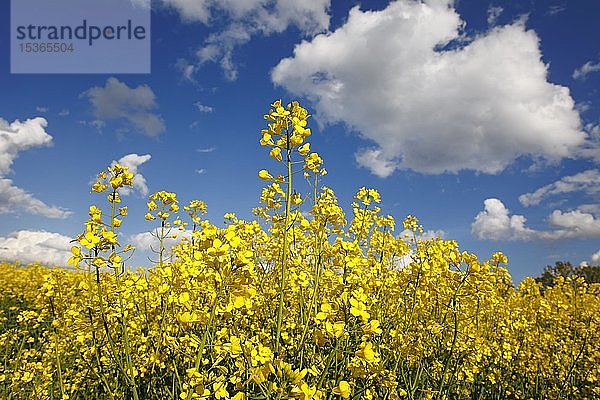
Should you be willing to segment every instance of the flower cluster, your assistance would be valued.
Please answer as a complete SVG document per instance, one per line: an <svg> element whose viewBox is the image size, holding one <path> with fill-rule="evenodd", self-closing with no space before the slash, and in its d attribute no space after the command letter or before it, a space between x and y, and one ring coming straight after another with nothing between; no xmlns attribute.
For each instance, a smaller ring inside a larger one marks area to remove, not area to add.
<svg viewBox="0 0 600 400"><path fill-rule="evenodd" d="M371 188L359 188L347 217L332 188L313 187L312 202L303 200L292 185L292 155L301 154L302 172L321 174L322 159L308 149L307 111L294 102L284 107L278 100L266 116L269 128L262 132L261 144L270 147L270 156L282 164L282 174L259 173L270 182L261 195L261 221L245 221L227 213L225 226L202 219L207 205L196 199L184 206L180 217L177 195L162 190L149 196L147 219L161 224L154 231L160 243L158 261L147 269L135 271L123 267L132 246L120 246L118 229L129 210L120 204L119 190L132 184L132 176L125 167L114 165L101 174L91 190L107 196L106 212L91 205L84 232L76 237L70 262L78 271L34 265L0 263L0 398L25 399L304 399L593 399L600 398L600 284L586 284L581 278L559 279L545 291L530 277L515 288L506 268L507 256L495 252L487 261L461 249L455 241L422 237L418 219L410 215L403 220L403 232L395 233L396 219L381 213L379 192ZM185 231L169 254L163 240L179 228Z"/></svg>
<svg viewBox="0 0 600 400"><path fill-rule="evenodd" d="M75 238L78 245L71 248L72 256L67 263L77 268L83 260L89 266L98 269L107 266L116 269L121 267L123 255L132 251L131 245L119 251L120 244L115 230L121 226L123 219L128 213L128 206L118 207L117 205L122 202L119 193L120 189L133 186L133 174L129 172L127 167L115 163L97 175L97 180L92 187L92 191L98 193L107 193L107 201L110 207L110 214L103 219L103 210L94 204L89 207L89 218L85 224L86 230Z"/></svg>
<svg viewBox="0 0 600 400"><path fill-rule="evenodd" d="M268 114L264 114L264 119L268 121L268 128L261 131L262 138L260 140L261 145L270 148L269 156L280 162L291 161L293 153L297 153L304 158L304 164L303 168L314 173L326 173L321 168L323 161L321 157L316 153L310 151L310 143L305 141L311 134L311 129L307 127L307 121L310 116L307 110L303 108L295 101L284 107L280 99L272 104ZM259 174L260 178L266 180L278 180L271 176L267 170L261 170Z"/></svg>

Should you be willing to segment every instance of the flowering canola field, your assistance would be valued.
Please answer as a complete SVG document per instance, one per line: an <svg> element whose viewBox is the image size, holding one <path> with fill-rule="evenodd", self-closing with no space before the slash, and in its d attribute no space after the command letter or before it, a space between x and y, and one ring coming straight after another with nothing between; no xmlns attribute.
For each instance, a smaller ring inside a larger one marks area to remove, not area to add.
<svg viewBox="0 0 600 400"><path fill-rule="evenodd" d="M497 252L487 261L460 249L456 241L421 238L422 228L410 214L403 222L403 234L395 234L396 223L392 217L381 213L379 192L361 187L353 200L351 217L344 214L333 191L321 185L323 159L309 148L308 111L295 102L285 105L277 100L265 116L266 123L260 141L280 167L280 172L261 170L258 176L265 181L254 221L245 221L227 213L225 227L218 227L203 219L206 204L196 199L181 207L174 193L160 191L150 196L146 218L156 224L156 263L151 268L134 272L125 266L133 248L119 241L119 229L128 212L119 195L120 189L131 185L133 176L126 168L116 164L101 172L92 188L102 202L91 206L84 231L75 238L70 263L76 271L41 266L0 263L0 398L7 399L414 399L600 399L600 284L589 285L579 278L560 280L543 292L531 277L515 288L506 269L507 257ZM310 194L300 195L294 183L304 176L311 186ZM181 241L167 252L166 240L179 233Z"/></svg>

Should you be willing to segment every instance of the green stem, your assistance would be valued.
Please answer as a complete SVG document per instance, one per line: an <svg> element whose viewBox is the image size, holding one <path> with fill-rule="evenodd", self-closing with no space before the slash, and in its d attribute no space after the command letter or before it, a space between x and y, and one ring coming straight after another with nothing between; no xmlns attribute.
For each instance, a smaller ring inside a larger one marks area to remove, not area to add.
<svg viewBox="0 0 600 400"><path fill-rule="evenodd" d="M54 305L51 297L49 299L50 306L53 319L52 324L54 336L55 353L56 359L57 371L61 395L63 398L65 394L61 366L59 349L58 340L58 334L57 329L54 325L54 321L57 321Z"/></svg>
<svg viewBox="0 0 600 400"><path fill-rule="evenodd" d="M291 205L292 185L292 163L291 158L290 135L289 129L287 130L286 151L287 177L286 206L285 213L285 221L283 243L281 261L280 284L279 302L278 304L277 313L275 353L278 354L280 350L280 337L282 321L285 285L285 278L288 249L287 250L288 243L287 243Z"/></svg>
<svg viewBox="0 0 600 400"><path fill-rule="evenodd" d="M223 290L224 285L221 285L214 299L208 324L204 333L201 341L199 347L196 357L194 366L197 372L199 368L202 361L204 350L208 336L209 332L211 331L213 326L219 299L221 294ZM190 390L188 391L186 399L190 399L192 395L193 391L190 387Z"/></svg>
<svg viewBox="0 0 600 400"><path fill-rule="evenodd" d="M301 355L300 369L302 369L304 358L304 344L309 327L310 319L315 312L316 314L316 301L317 301L319 285L321 273L321 261L323 242L324 238L320 235L317 239L319 243L318 255L315 260L315 281L313 293L311 299L308 310L308 314L306 319L299 346L297 347L300 349L302 356ZM326 218L323 222L323 228L325 228L326 222Z"/></svg>
<svg viewBox="0 0 600 400"><path fill-rule="evenodd" d="M438 398L444 398L445 396L441 395L444 387L446 376L450 362L453 356L454 351L457 340L458 332L458 320L455 300L453 300L453 315L454 323L453 336L451 345L450 352L447 357L442 374L438 390Z"/></svg>
<svg viewBox="0 0 600 400"><path fill-rule="evenodd" d="M95 349L95 358L97 365L98 370L97 375L101 381L107 394L109 394L113 399L112 391L109 385L104 376L101 360L100 361L101 355L101 348L98 343L96 336L96 330L94 326L91 308L88 307L88 315L92 336L93 345Z"/></svg>
<svg viewBox="0 0 600 400"><path fill-rule="evenodd" d="M159 240L160 241L159 250L159 265L162 269L163 265L163 261L164 245L165 232L164 234L165 228L165 221L164 218L161 222L161 232Z"/></svg>
<svg viewBox="0 0 600 400"><path fill-rule="evenodd" d="M126 309L125 311L122 296L119 296L119 303L121 314L121 321L123 333L124 348L125 352L128 371L130 376L129 377L130 383L132 386L133 393L133 397L135 400L139 399L137 391L137 386L135 382L133 363L131 357L131 350L129 340L127 325L127 319L125 315ZM118 275L116 277L117 287L117 291L119 291L120 283L120 279Z"/></svg>
<svg viewBox="0 0 600 400"><path fill-rule="evenodd" d="M132 387L133 396L134 400L140 399L137 392L137 388L133 371L134 370L131 355L131 351L129 341L127 325L126 310L125 310L122 296L118 294L121 317L121 323L123 335L124 349L128 372L128 382ZM121 273L125 271L121 264L114 267L115 275L115 281L117 293L120 293L121 286L120 277ZM116 189L113 190L111 205L111 232L114 233L115 229L114 221L115 217L115 209ZM111 247L113 253L116 249L114 243Z"/></svg>

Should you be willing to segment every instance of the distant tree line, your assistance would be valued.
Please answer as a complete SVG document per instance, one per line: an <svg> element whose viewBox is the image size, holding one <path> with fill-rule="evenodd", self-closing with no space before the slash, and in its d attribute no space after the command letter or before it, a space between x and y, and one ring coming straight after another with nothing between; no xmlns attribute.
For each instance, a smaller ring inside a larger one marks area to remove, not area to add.
<svg viewBox="0 0 600 400"><path fill-rule="evenodd" d="M546 266L541 276L535 278L536 282L541 283L544 288L552 286L555 279L560 276L566 278L576 276L584 278L587 283L600 283L600 265L591 265L583 264L585 265L573 266L570 262L558 261L553 266L549 265Z"/></svg>

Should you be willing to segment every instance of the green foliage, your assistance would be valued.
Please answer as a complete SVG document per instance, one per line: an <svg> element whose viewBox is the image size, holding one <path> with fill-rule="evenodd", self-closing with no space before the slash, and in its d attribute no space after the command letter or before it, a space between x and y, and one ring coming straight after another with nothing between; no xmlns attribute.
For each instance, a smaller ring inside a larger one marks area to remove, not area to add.
<svg viewBox="0 0 600 400"><path fill-rule="evenodd" d="M554 266L547 265L544 270L543 274L535 279L537 282L542 284L543 289L554 285L555 279L559 277L568 278L579 277L583 277L586 282L590 284L593 283L600 283L600 265L587 265L573 266L569 261L557 261Z"/></svg>

